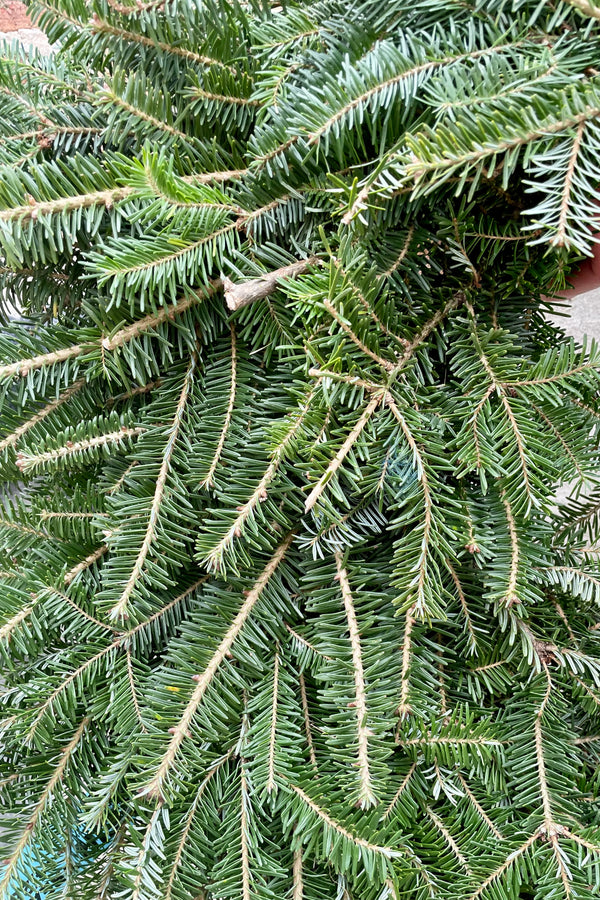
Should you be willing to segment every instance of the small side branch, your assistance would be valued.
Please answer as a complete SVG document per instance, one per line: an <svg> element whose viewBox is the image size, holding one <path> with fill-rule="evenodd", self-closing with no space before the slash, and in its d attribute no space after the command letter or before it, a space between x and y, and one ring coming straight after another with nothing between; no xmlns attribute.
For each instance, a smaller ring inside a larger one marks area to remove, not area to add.
<svg viewBox="0 0 600 900"><path fill-rule="evenodd" d="M316 504L330 479L334 476L353 447L373 414L383 399L383 393L377 393L372 398L334 458L307 498L305 504L305 513L310 512Z"/></svg>
<svg viewBox="0 0 600 900"><path fill-rule="evenodd" d="M275 772L275 759L278 707L279 673L280 663L279 652L275 653L273 680L273 689L271 719L268 760L268 775L266 789L269 794L276 789Z"/></svg>
<svg viewBox="0 0 600 900"><path fill-rule="evenodd" d="M59 397L49 403L25 422L16 428L15 431L5 437L0 443L0 452L11 446L16 446L18 442L25 434L59 407L70 399L82 388L85 383L85 379L81 378L64 391Z"/></svg>
<svg viewBox="0 0 600 900"><path fill-rule="evenodd" d="M358 765L360 782L359 805L364 809L376 804L376 799L373 793L368 752L368 740L370 732L367 722L367 712L366 691L360 634L351 590L347 571L343 563L343 555L338 551L335 555L337 571L346 613L352 651L352 657L355 688L355 698L354 703L357 719L358 741Z"/></svg>
<svg viewBox="0 0 600 900"><path fill-rule="evenodd" d="M410 683L409 676L412 654L412 630L416 620L412 609L406 612L404 634L402 650L401 691L400 701L396 713L402 721L412 713L412 708L410 702Z"/></svg>

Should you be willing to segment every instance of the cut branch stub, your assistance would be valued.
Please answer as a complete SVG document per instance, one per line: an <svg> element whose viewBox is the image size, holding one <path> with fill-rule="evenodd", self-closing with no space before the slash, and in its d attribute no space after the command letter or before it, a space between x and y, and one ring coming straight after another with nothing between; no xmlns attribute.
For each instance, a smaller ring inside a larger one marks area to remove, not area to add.
<svg viewBox="0 0 600 900"><path fill-rule="evenodd" d="M221 277L227 307L232 311L238 310L270 295L276 290L281 280L289 278L294 278L303 273L311 266L320 264L320 259L313 256L264 274L259 277L237 285L226 276Z"/></svg>

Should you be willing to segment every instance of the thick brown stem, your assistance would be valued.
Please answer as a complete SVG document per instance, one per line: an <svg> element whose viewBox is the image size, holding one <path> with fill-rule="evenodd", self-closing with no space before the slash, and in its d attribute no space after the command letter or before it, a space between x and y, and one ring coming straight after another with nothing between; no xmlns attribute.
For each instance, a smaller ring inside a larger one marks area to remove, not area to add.
<svg viewBox="0 0 600 900"><path fill-rule="evenodd" d="M287 278L294 278L303 273L311 266L321 264L317 256L307 258L265 274L257 278L237 285L224 275L222 281L227 307L232 311L242 308L268 296L276 290L280 281Z"/></svg>

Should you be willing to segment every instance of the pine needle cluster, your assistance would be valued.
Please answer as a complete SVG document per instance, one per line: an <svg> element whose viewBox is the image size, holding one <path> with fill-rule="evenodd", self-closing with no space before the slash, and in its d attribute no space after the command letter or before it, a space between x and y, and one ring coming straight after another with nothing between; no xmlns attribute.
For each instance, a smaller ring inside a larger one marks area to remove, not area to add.
<svg viewBox="0 0 600 900"><path fill-rule="evenodd" d="M58 49L49 59L6 44L0 54L0 650L3 672L0 719L0 900L402 900L573 900L600 895L600 408L600 349L593 341L579 347L546 319L549 301L600 232L600 6L596 0L343 0L31 0L31 13Z"/></svg>

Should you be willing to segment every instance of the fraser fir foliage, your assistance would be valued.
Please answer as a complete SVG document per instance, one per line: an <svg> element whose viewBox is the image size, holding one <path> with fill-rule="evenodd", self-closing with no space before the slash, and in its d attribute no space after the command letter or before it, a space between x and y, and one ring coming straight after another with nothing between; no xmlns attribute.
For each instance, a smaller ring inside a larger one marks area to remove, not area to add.
<svg viewBox="0 0 600 900"><path fill-rule="evenodd" d="M133 900L401 900L567 900L600 895L599 417L600 349L592 342L580 348L544 319L545 298L562 286L599 229L600 7L594 2L374 0L269 3L216 0L32 0L30 11L59 49L48 59L6 44L0 58L0 292L5 307L0 342L2 773L0 898L129 898ZM571 498L556 506L556 489L570 483Z"/></svg>

